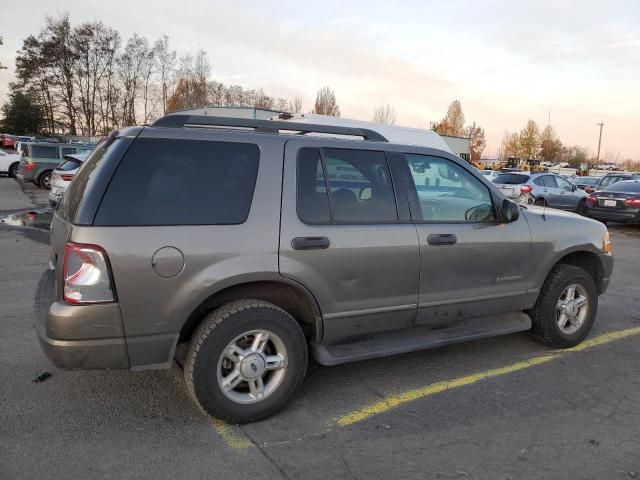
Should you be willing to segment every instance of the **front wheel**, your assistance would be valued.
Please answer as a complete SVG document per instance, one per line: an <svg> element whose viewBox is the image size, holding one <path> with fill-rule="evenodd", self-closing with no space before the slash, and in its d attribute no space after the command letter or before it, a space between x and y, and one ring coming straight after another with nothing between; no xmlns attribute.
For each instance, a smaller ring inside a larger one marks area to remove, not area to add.
<svg viewBox="0 0 640 480"><path fill-rule="evenodd" d="M534 331L545 344L557 348L568 348L579 344L591 331L596 316L598 303L597 290L594 280L588 272L581 268L569 265L558 265L551 272L547 278L534 308L528 312L532 319Z"/></svg>
<svg viewBox="0 0 640 480"><path fill-rule="evenodd" d="M271 415L284 406L295 394L301 386L307 367L307 350L306 341L300 326L287 312L272 304L259 300L243 300L229 303L212 312L203 322L193 335L184 364L184 374L189 393L206 413L232 423L244 423L260 420Z"/></svg>

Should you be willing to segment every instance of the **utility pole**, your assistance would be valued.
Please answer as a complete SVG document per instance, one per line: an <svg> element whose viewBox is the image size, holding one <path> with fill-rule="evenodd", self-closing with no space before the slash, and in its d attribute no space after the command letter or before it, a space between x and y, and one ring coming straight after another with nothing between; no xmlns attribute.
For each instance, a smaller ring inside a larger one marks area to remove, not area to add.
<svg viewBox="0 0 640 480"><path fill-rule="evenodd" d="M602 131L604 124L602 121L601 122L597 124L600 128L599 137L598 148L596 162L596 169L598 168L600 153L601 147Z"/></svg>

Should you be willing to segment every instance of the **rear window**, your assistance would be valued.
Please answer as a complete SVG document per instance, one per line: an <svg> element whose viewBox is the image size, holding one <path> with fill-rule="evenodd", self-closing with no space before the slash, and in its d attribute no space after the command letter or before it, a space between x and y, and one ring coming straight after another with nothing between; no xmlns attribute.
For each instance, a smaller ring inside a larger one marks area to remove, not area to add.
<svg viewBox="0 0 640 480"><path fill-rule="evenodd" d="M26 156L32 158L38 159L39 158L58 158L58 147L54 146L32 145L28 145L26 149Z"/></svg>
<svg viewBox="0 0 640 480"><path fill-rule="evenodd" d="M605 191L612 191L624 193L640 193L640 182L636 181L623 181L610 185L602 190Z"/></svg>
<svg viewBox="0 0 640 480"><path fill-rule="evenodd" d="M259 161L259 147L254 144L187 140L141 138L135 141L128 150L113 176L96 215L94 225L109 226L218 225L243 223L248 216L253 196Z"/></svg>
<svg viewBox="0 0 640 480"><path fill-rule="evenodd" d="M493 179L493 183L498 184L506 184L511 185L524 184L531 178L527 175L518 174L512 173L502 173L495 176L497 177Z"/></svg>
<svg viewBox="0 0 640 480"><path fill-rule="evenodd" d="M79 167L82 163L81 161L73 158L69 158L64 161L59 165L56 168L56 170L67 171L73 170Z"/></svg>

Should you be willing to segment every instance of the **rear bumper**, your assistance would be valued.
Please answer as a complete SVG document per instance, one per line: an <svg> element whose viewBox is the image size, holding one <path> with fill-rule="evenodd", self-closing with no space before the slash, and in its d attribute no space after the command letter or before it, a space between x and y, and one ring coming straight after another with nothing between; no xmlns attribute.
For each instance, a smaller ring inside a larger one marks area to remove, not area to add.
<svg viewBox="0 0 640 480"><path fill-rule="evenodd" d="M49 270L42 275L37 288L35 302L35 326L40 344L45 354L55 366L65 369L125 369L130 367L118 304L76 306L56 301L55 271Z"/></svg>
<svg viewBox="0 0 640 480"><path fill-rule="evenodd" d="M636 208L623 210L618 210L611 208L588 207L585 212L586 216L599 220L602 220L625 223L640 223L640 209Z"/></svg>

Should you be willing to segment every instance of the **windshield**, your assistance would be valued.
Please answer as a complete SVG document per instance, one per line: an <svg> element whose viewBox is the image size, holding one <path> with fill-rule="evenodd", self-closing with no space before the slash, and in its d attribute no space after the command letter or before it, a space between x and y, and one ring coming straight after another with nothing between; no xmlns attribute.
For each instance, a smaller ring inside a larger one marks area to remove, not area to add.
<svg viewBox="0 0 640 480"><path fill-rule="evenodd" d="M517 174L513 173L503 173L498 175L493 179L493 183L498 184L516 185L525 183L531 178L527 175Z"/></svg>

